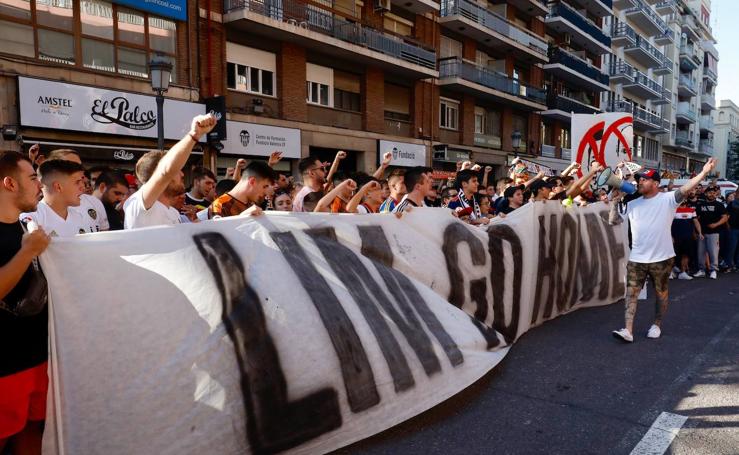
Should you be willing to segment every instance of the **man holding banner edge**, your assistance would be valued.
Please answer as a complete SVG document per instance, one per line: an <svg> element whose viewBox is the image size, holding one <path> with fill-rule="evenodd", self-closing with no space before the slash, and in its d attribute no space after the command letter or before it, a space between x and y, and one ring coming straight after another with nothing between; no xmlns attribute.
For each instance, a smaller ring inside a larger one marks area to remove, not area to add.
<svg viewBox="0 0 739 455"><path fill-rule="evenodd" d="M668 306L668 285L675 254L671 239L671 226L676 209L693 188L700 184L716 166L716 159L710 158L704 166L701 172L677 190L670 192L660 192L661 175L655 170L648 170L637 175L638 181L638 193L642 196L626 204L622 204L623 193L614 188L609 218L610 224L618 224L624 219L628 218L632 234L632 247L627 267L627 288L625 318L625 328L613 332L613 336L625 342L633 342L633 323L639 294L648 275L652 278L656 293L656 317L647 334L648 338L658 339L661 334L661 323Z"/></svg>

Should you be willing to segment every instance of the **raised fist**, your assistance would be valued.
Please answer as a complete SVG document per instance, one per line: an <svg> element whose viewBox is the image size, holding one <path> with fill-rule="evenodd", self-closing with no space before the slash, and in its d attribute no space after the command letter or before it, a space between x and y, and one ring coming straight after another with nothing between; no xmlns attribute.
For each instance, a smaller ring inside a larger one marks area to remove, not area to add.
<svg viewBox="0 0 739 455"><path fill-rule="evenodd" d="M198 139L212 130L215 126L217 122L216 118L211 114L207 114L203 115L199 115L194 118L193 119L191 127L190 134Z"/></svg>

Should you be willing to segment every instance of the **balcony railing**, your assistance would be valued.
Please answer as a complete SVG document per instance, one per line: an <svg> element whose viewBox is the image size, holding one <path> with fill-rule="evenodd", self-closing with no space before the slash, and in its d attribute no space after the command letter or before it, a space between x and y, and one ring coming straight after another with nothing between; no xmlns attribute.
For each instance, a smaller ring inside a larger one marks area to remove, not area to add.
<svg viewBox="0 0 739 455"><path fill-rule="evenodd" d="M630 79L633 79L635 75L635 69L630 65L622 60L616 62L612 62L609 69L609 73L611 77L626 77Z"/></svg>
<svg viewBox="0 0 739 455"><path fill-rule="evenodd" d="M715 70L710 67L706 66L704 66L703 70L703 74L704 76L713 80L717 80L717 74Z"/></svg>
<svg viewBox="0 0 739 455"><path fill-rule="evenodd" d="M663 118L656 114L648 111L638 106L634 106L633 111L633 116L635 121L641 121L656 128L654 129L660 130L665 132L669 130L669 124L668 120Z"/></svg>
<svg viewBox="0 0 739 455"><path fill-rule="evenodd" d="M700 52L699 54L699 49L692 45L687 44L683 43L680 47L680 54L686 55L691 58L697 62L701 61Z"/></svg>
<svg viewBox="0 0 739 455"><path fill-rule="evenodd" d="M556 17L558 16L570 22L575 26L582 30L605 46L610 48L611 44L611 38L606 35L598 26L584 16L568 5L564 3L558 3L551 6L548 17Z"/></svg>
<svg viewBox="0 0 739 455"><path fill-rule="evenodd" d="M638 70L634 70L635 78L635 83L645 87L655 92L661 96L663 92L663 88L660 84L655 81L651 79L645 74Z"/></svg>
<svg viewBox="0 0 739 455"><path fill-rule="evenodd" d="M675 144L679 146L690 148L694 147L693 146L693 140L691 136L687 134L685 134L677 133L675 139Z"/></svg>
<svg viewBox="0 0 739 455"><path fill-rule="evenodd" d="M547 96L547 104L548 108L563 111L568 113L589 114L599 113L599 110L593 106L581 101L565 96L553 93L549 93Z"/></svg>
<svg viewBox="0 0 739 455"><path fill-rule="evenodd" d="M693 122L697 121L697 115L695 110L691 107L689 103L685 102L679 102L677 109L676 114L685 118Z"/></svg>
<svg viewBox="0 0 739 455"><path fill-rule="evenodd" d="M550 53L549 62L551 64L561 64L581 74L602 84L607 85L609 84L609 76L601 72L598 68L583 60L560 48L553 48Z"/></svg>
<svg viewBox="0 0 739 455"><path fill-rule="evenodd" d="M506 93L531 101L542 104L546 104L546 91L524 84L517 80L507 76L473 64L463 61L460 59L452 57L452 58L443 59L439 61L440 79L451 77L458 77L465 80L477 83L486 87Z"/></svg>
<svg viewBox="0 0 739 455"><path fill-rule="evenodd" d="M623 22L615 22L614 20L612 28L612 39L620 38L624 38L629 40L632 42L636 42L637 38L636 32L627 23Z"/></svg>
<svg viewBox="0 0 739 455"><path fill-rule="evenodd" d="M675 39L675 32L671 29L667 28L660 34L655 37L655 42L659 44L665 45L666 44L673 43Z"/></svg>
<svg viewBox="0 0 739 455"><path fill-rule="evenodd" d="M626 46L627 49L634 48L638 47L656 59L656 60L661 61L665 59L665 55L652 45L644 38L640 36L637 36L636 43L630 46Z"/></svg>
<svg viewBox="0 0 739 455"><path fill-rule="evenodd" d="M633 106L631 102L624 100L610 100L605 107L605 111L610 112L626 112L630 113L633 112Z"/></svg>
<svg viewBox="0 0 739 455"><path fill-rule="evenodd" d="M699 152L704 154L707 155L713 155L713 145L711 141L705 140L700 140L699 145Z"/></svg>
<svg viewBox="0 0 739 455"><path fill-rule="evenodd" d="M651 22L658 28L662 31L666 30L668 26L650 6L649 4L642 0L636 0L636 6L625 11L627 15L628 14L634 12L639 12L643 14L648 17Z"/></svg>
<svg viewBox="0 0 739 455"><path fill-rule="evenodd" d="M694 81L688 77L682 74L679 77L679 85L683 86L687 88L691 91L695 93L696 91L696 87Z"/></svg>
<svg viewBox="0 0 739 455"><path fill-rule="evenodd" d="M706 115L702 115L699 121L699 125L700 129L705 130L713 130L714 128L714 122L711 116Z"/></svg>
<svg viewBox="0 0 739 455"><path fill-rule="evenodd" d="M535 35L512 24L503 17L475 3L465 0L446 0L442 2L440 15L444 17L460 15L493 31L506 36L519 43L543 55L547 54L547 42Z"/></svg>
<svg viewBox="0 0 739 455"><path fill-rule="evenodd" d="M425 49L416 43L395 35L391 35L359 23L350 22L312 5L307 4L298 0L282 0L268 4L262 1L242 0L225 0L224 7L226 13L238 10L245 10L274 19L289 23L293 23L309 30L321 33L349 43L361 46L388 56L397 58L413 64L432 69L436 68L436 51Z"/></svg>

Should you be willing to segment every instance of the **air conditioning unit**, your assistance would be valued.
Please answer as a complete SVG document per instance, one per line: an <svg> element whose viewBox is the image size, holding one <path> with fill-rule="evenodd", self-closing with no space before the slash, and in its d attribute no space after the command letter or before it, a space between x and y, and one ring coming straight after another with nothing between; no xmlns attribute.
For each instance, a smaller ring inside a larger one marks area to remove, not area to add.
<svg viewBox="0 0 739 455"><path fill-rule="evenodd" d="M375 11L390 11L391 9L391 1L389 0L375 0Z"/></svg>

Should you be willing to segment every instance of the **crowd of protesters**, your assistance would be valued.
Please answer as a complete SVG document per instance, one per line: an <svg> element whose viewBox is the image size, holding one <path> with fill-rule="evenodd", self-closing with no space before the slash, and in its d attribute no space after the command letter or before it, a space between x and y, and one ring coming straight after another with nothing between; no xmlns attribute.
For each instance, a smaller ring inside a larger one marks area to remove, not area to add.
<svg viewBox="0 0 739 455"><path fill-rule="evenodd" d="M34 145L27 156L14 152L0 152L0 343L15 348L3 350L0 359L0 452L12 436L15 453L38 453L48 382L46 374L47 336L46 283L36 259L54 238L94 232L188 223L233 216L258 216L265 211L319 212L364 214L395 213L397 217L416 207L441 207L449 209L450 214L472 225L483 226L530 203L557 203L573 209L598 202L612 204L607 189L595 187L594 179L604 167L595 161L586 170L574 163L557 176L531 172L526 163L515 159L508 176L491 181L492 168L466 161L458 163L454 177L435 185L432 168L418 167L390 171L393 155L387 152L373 175L362 173L347 175L338 170L346 152L338 152L331 164L314 157L303 158L298 165L300 183L272 169L282 156L275 151L267 162L239 160L220 182L211 170L201 167L192 170L192 186L186 191L182 171L196 143L216 125L215 117L209 115L194 117L189 133L167 152L149 151L136 162L135 175L103 167L86 169L76 151L62 148L42 157ZM679 205L671 231L678 259L672 276L685 280L704 276L715 278L720 270L736 271L739 257L739 203L734 192L724 198L713 184L695 188ZM616 171L623 180L637 179L622 162Z"/></svg>

